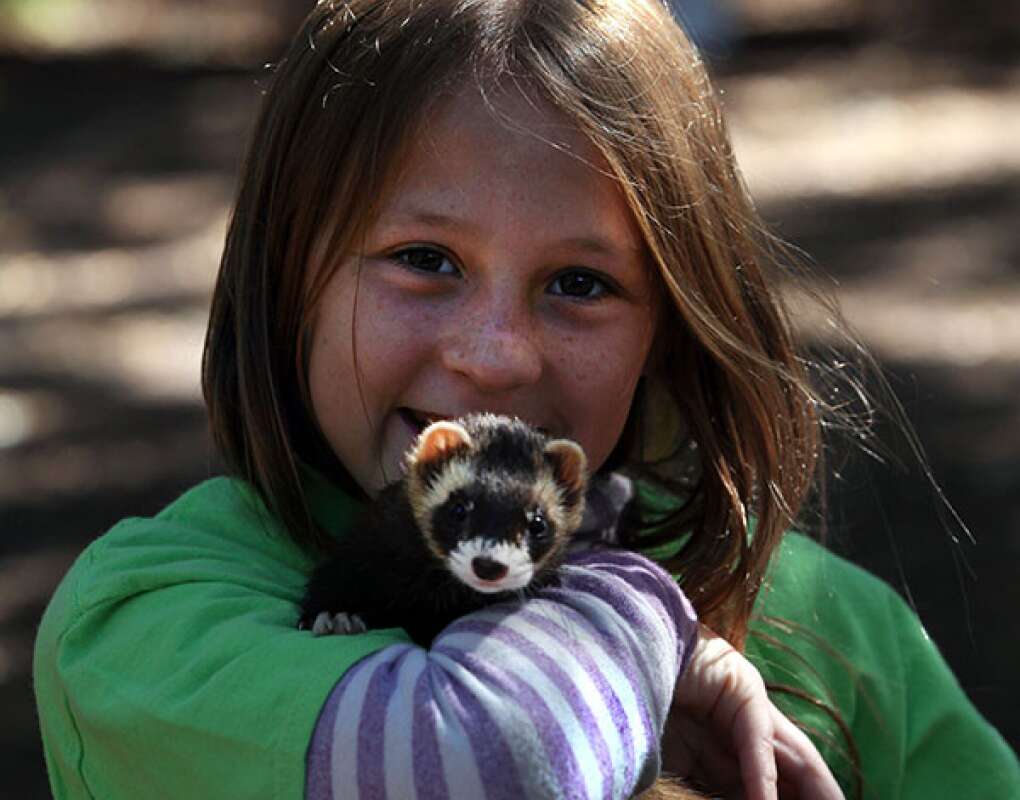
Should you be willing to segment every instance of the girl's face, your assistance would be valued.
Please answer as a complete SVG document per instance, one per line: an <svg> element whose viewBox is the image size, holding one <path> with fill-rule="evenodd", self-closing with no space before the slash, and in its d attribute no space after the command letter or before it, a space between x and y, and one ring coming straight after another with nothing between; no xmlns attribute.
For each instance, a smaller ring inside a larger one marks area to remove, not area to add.
<svg viewBox="0 0 1020 800"><path fill-rule="evenodd" d="M470 87L439 106L424 120L387 202L367 233L363 251L346 258L328 283L315 315L309 367L310 396L317 422L342 463L370 495L401 475L402 456L420 429L431 420L483 410L517 416L555 435L572 438L584 448L593 471L605 461L621 434L652 343L655 327L653 290L639 234L619 190L595 148L557 111L514 90L485 98Z"/></svg>

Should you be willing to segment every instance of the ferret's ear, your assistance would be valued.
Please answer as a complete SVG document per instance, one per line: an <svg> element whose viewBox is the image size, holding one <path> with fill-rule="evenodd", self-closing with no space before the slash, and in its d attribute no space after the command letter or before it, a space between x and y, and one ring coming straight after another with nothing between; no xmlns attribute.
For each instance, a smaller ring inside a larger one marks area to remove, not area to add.
<svg viewBox="0 0 1020 800"><path fill-rule="evenodd" d="M545 447L544 453L547 460L552 466L557 483L564 489L567 502L573 507L584 495L587 482L587 460L584 452L579 445L569 439L556 439L548 442Z"/></svg>
<svg viewBox="0 0 1020 800"><path fill-rule="evenodd" d="M408 457L408 467L423 471L442 463L461 450L471 445L471 437L463 426L455 422L443 420L431 424L422 431Z"/></svg>

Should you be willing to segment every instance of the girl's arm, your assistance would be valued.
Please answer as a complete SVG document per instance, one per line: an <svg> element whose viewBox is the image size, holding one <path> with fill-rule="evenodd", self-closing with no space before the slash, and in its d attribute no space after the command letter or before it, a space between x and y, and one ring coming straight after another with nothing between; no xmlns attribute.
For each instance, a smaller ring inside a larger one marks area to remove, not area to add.
<svg viewBox="0 0 1020 800"><path fill-rule="evenodd" d="M545 589L524 605L505 604L463 617L441 633L428 651L409 644L391 646L360 661L337 685L321 713L308 756L306 796L312 800L331 798L493 798L628 797L652 784L660 769L659 743L677 677L693 649L697 628L693 609L668 574L643 557L623 551L595 551L574 558L562 568L561 585Z"/></svg>

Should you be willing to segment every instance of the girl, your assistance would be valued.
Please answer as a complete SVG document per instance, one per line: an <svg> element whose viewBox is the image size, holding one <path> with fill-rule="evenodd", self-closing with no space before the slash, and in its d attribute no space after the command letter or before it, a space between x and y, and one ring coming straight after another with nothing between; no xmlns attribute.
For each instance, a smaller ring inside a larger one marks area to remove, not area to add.
<svg viewBox="0 0 1020 800"><path fill-rule="evenodd" d="M796 534L785 535L812 484L825 407L809 384L778 297L778 271L736 169L718 108L696 54L656 0L363 0L320 3L276 69L245 165L213 301L204 365L204 388L214 435L233 476L202 483L151 520L126 520L87 549L60 586L41 624L34 667L51 786L58 797L627 797L648 787L664 765L728 796L837 798L841 794L809 741L773 707L742 649L807 728L846 792L869 797L1006 796L1020 787L1015 758L971 707L922 630L893 592ZM427 422L479 409L512 414L583 445L596 476L585 535L624 539L678 576L702 624L666 571L624 549L583 552L565 566L563 585L522 604L467 615L423 651L394 629L319 639L295 628L298 602L317 555L348 529L356 506L398 475L402 452ZM621 502L636 492L634 524L618 525ZM658 741L681 673L662 751Z"/></svg>

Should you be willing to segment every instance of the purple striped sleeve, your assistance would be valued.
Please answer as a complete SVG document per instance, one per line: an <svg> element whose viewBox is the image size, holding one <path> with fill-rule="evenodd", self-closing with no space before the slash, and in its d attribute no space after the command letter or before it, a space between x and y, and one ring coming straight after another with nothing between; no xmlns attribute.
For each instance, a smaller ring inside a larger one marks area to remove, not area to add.
<svg viewBox="0 0 1020 800"><path fill-rule="evenodd" d="M612 574L619 577L632 587L640 590L640 597L646 602L652 602L664 618L664 624L668 626L672 622L676 624L679 663L677 673L678 677L685 670L696 644L698 628L696 612L687 596L680 590L671 576L659 565L630 551L601 549L584 552L571 558L570 564L590 569L599 575Z"/></svg>
<svg viewBox="0 0 1020 800"><path fill-rule="evenodd" d="M493 620L484 620L474 616L458 621L456 630L460 632L469 631L485 636L492 636L521 653L540 670L546 674L558 688L580 721L587 736L592 744L599 771L603 778L603 786L612 786L612 759L603 735L588 703L571 675L564 669L529 637ZM567 745L568 752L563 756L571 765L576 764L576 757ZM581 665L591 675L590 661L588 666ZM529 691L530 687L525 683L521 691ZM610 796L604 792L603 797Z"/></svg>
<svg viewBox="0 0 1020 800"><path fill-rule="evenodd" d="M679 669L693 647L696 627L693 610L668 574L642 557L625 551L599 551L572 557L563 568L560 586L543 590L527 601L496 605L457 620L437 637L430 651L401 644L370 655L344 676L323 707L308 753L306 796L309 800L404 798L411 800L450 800L454 798L625 798L649 786L659 771L659 742Z"/></svg>
<svg viewBox="0 0 1020 800"><path fill-rule="evenodd" d="M619 736L618 746L622 752L625 772L622 778L626 782L633 778L634 746L634 738L631 734L623 704L616 689L599 668L591 654L585 649L574 649L573 654L596 690L607 712L602 718ZM559 622L528 608L522 615L522 620L562 642L570 640L570 634ZM644 729L650 731L651 727L647 714L642 714L642 724ZM629 679L631 687L635 687L634 681Z"/></svg>
<svg viewBox="0 0 1020 800"><path fill-rule="evenodd" d="M417 680L413 702L412 745L415 790L419 800L442 800L449 796L449 789L441 767L441 758L438 737L439 726L442 722L442 717L435 703L431 702L433 687L428 671L424 671Z"/></svg>

